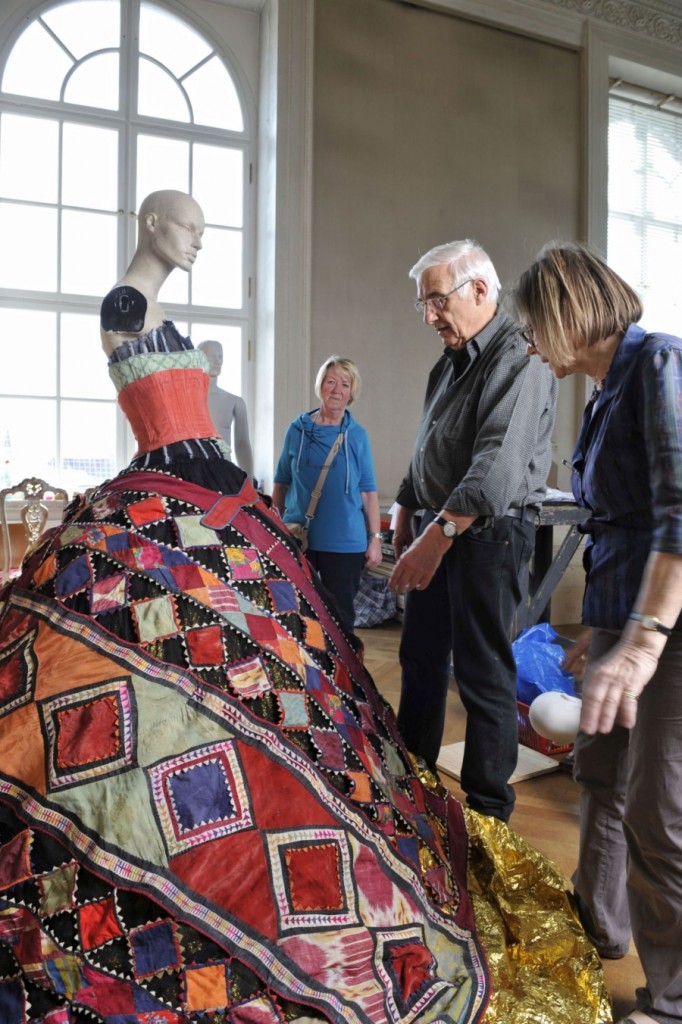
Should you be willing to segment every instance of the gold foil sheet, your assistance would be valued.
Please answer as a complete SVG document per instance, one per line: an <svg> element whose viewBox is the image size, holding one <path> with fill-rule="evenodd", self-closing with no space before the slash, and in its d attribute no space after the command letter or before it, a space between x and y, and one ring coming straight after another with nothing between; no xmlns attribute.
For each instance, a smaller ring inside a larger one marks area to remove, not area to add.
<svg viewBox="0 0 682 1024"><path fill-rule="evenodd" d="M487 957L492 979L492 996L484 1020L485 1024L612 1024L612 1016L599 956L585 934L571 904L565 880L557 867L499 820L464 809L470 845L468 872L468 883L476 919L477 930Z"/></svg>

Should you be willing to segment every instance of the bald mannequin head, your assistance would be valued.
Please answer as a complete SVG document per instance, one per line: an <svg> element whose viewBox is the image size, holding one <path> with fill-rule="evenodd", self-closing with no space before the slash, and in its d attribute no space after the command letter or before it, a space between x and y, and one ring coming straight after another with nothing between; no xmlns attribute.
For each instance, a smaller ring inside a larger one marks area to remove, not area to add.
<svg viewBox="0 0 682 1024"><path fill-rule="evenodd" d="M152 193L143 200L138 215L138 254L143 255L147 258L159 260L169 271L177 267L186 271L190 270L201 248L205 222L201 207L190 195L175 190L160 190Z"/></svg>
<svg viewBox="0 0 682 1024"><path fill-rule="evenodd" d="M208 340L200 343L197 347L206 354L209 364L209 376L216 378L221 374L223 360L223 349L220 342L213 340Z"/></svg>

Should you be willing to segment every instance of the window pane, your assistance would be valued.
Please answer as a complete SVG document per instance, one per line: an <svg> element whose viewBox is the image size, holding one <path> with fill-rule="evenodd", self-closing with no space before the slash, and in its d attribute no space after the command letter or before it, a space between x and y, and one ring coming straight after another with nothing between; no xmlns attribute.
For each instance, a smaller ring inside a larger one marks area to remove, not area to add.
<svg viewBox="0 0 682 1024"><path fill-rule="evenodd" d="M57 201L58 135L58 123L51 120L3 114L0 120L0 192L7 198L30 200L41 202L53 202Z"/></svg>
<svg viewBox="0 0 682 1024"><path fill-rule="evenodd" d="M0 378L0 392L12 395L54 396L56 392L57 374L56 313L6 308L0 308L0 364L2 371Z"/></svg>
<svg viewBox="0 0 682 1024"><path fill-rule="evenodd" d="M117 207L118 151L118 135L116 131L76 124L66 123L63 129L63 163L62 202L67 205L115 211ZM97 173L93 174L92 159L96 155Z"/></svg>
<svg viewBox="0 0 682 1024"><path fill-rule="evenodd" d="M189 300L189 275L181 270L175 269L170 275L161 289L159 295L159 300L161 305L173 303L180 304L187 304Z"/></svg>
<svg viewBox="0 0 682 1024"><path fill-rule="evenodd" d="M114 475L116 468L116 402L107 403L64 401L61 405L62 480L70 493L98 484Z"/></svg>
<svg viewBox="0 0 682 1024"><path fill-rule="evenodd" d="M137 145L137 176L136 209L140 207L142 201L150 193L159 189L175 189L185 192L189 192L189 166L190 148L188 142L153 136L139 135Z"/></svg>
<svg viewBox="0 0 682 1024"><path fill-rule="evenodd" d="M59 484L57 469L57 402L53 399L0 399L0 456L3 460L2 475L15 483L28 476L35 476L45 479L52 484Z"/></svg>
<svg viewBox="0 0 682 1024"><path fill-rule="evenodd" d="M204 248L193 268L192 275L192 302L199 305L225 306L231 308L242 308L242 233L210 227L206 230L203 241Z"/></svg>
<svg viewBox="0 0 682 1024"><path fill-rule="evenodd" d="M104 53L88 59L76 68L66 84L64 98L66 102L105 109L116 110L119 105L119 57L117 53Z"/></svg>
<svg viewBox="0 0 682 1024"><path fill-rule="evenodd" d="M16 288L55 292L57 285L57 215L55 210L0 202L0 238L4 239L0 250L0 281L5 289Z"/></svg>
<svg viewBox="0 0 682 1024"><path fill-rule="evenodd" d="M207 125L235 131L243 131L243 120L240 102L232 79L221 60L216 56L182 81L190 97L195 123Z"/></svg>
<svg viewBox="0 0 682 1024"><path fill-rule="evenodd" d="M20 36L10 54L6 65L2 83L2 91L59 101L63 81L73 62L39 22L33 22Z"/></svg>
<svg viewBox="0 0 682 1024"><path fill-rule="evenodd" d="M104 215L65 210L62 215L62 260L61 291L70 293L103 296L108 292L117 278L116 248L117 242L117 215Z"/></svg>
<svg viewBox="0 0 682 1024"><path fill-rule="evenodd" d="M223 362L221 372L217 380L218 386L234 394L242 395L242 327L233 325L202 323L194 323L192 329L193 344L196 348L202 341L214 340L221 343L223 350Z"/></svg>
<svg viewBox="0 0 682 1024"><path fill-rule="evenodd" d="M75 314L63 314L61 318L60 375L62 396L71 397L106 399L111 400L116 398L115 388L108 375L106 356L101 345L99 317Z"/></svg>
<svg viewBox="0 0 682 1024"><path fill-rule="evenodd" d="M140 52L151 56L169 68L172 73L179 78L211 53L212 47L196 32L173 15L149 4L143 3L140 10Z"/></svg>
<svg viewBox="0 0 682 1024"><path fill-rule="evenodd" d="M243 227L243 155L240 150L209 145L195 144L193 148L193 194L202 207L206 220L211 223L223 226Z"/></svg>
<svg viewBox="0 0 682 1024"><path fill-rule="evenodd" d="M186 99L176 81L168 73L146 59L141 58L139 64L139 82L138 111L140 115L155 117L184 122L190 121L190 113Z"/></svg>
<svg viewBox="0 0 682 1024"><path fill-rule="evenodd" d="M120 43L120 6L118 0L73 0L67 4L59 4L42 15L44 21L73 55L78 59L95 50L118 47Z"/></svg>
<svg viewBox="0 0 682 1024"><path fill-rule="evenodd" d="M627 281L635 290L640 288L642 281L641 252L641 233L637 223L624 217L610 216L608 224L608 253L610 266Z"/></svg>

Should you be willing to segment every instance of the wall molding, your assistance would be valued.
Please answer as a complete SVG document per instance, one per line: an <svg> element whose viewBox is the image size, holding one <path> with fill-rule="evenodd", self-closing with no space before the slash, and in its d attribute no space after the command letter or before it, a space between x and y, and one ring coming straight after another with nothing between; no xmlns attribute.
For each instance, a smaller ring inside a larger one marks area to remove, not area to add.
<svg viewBox="0 0 682 1024"><path fill-rule="evenodd" d="M671 5L663 2L654 3L650 0L646 4L632 0L540 0L541 4L557 7L580 16L646 36L661 43L665 43L682 48L682 14Z"/></svg>

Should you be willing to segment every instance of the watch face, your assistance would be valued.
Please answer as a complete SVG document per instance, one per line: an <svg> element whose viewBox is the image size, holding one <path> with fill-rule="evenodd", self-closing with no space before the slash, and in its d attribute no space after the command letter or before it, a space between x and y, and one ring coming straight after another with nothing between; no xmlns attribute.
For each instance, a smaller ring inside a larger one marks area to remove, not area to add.
<svg viewBox="0 0 682 1024"><path fill-rule="evenodd" d="M455 523L446 520L440 519L441 526L444 534L448 538L454 538L457 534L457 527Z"/></svg>

